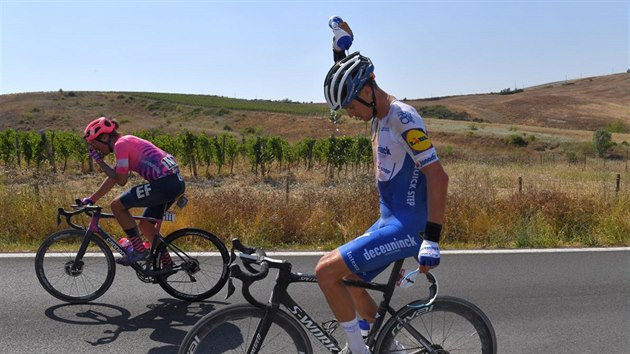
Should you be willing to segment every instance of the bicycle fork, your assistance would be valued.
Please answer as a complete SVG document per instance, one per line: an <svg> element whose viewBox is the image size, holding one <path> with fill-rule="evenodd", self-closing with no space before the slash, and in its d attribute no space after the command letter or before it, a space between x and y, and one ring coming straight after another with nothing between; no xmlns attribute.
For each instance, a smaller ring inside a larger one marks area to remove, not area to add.
<svg viewBox="0 0 630 354"><path fill-rule="evenodd" d="M79 275L82 271L83 263L82 259L86 252L94 232L98 227L98 221L93 218L88 228L73 262L69 268L67 263L66 266L66 271L69 275L74 276Z"/></svg>

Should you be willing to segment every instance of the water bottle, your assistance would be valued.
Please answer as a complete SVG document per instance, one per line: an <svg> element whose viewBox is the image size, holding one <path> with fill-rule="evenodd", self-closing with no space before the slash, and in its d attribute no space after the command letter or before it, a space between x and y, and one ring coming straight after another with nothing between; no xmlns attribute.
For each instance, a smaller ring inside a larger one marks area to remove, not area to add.
<svg viewBox="0 0 630 354"><path fill-rule="evenodd" d="M131 242L128 238L124 237L118 240L118 244L122 247L126 254L128 254L132 252L134 250Z"/></svg>
<svg viewBox="0 0 630 354"><path fill-rule="evenodd" d="M351 36L345 31L338 26L344 21L338 16L332 16L329 20L329 26L332 30L334 35L333 42L333 48L337 51L344 51L349 49L351 45L353 40Z"/></svg>
<svg viewBox="0 0 630 354"><path fill-rule="evenodd" d="M369 323L365 320L361 319L360 321L359 319L359 327L363 338L367 338L370 328L370 327Z"/></svg>

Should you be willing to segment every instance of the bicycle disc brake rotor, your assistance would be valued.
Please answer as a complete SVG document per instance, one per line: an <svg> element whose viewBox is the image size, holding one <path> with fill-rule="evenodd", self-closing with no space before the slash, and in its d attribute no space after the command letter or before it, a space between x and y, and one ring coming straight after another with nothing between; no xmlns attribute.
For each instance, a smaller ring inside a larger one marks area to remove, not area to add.
<svg viewBox="0 0 630 354"><path fill-rule="evenodd" d="M194 259L190 259L185 261L182 265L182 269L188 273L190 275L194 274L200 271L200 268L198 260Z"/></svg>
<svg viewBox="0 0 630 354"><path fill-rule="evenodd" d="M84 263L81 261L78 262L76 269L72 270L73 264L74 266L74 261L69 261L65 263L64 267L65 271L69 276L76 277L82 274Z"/></svg>

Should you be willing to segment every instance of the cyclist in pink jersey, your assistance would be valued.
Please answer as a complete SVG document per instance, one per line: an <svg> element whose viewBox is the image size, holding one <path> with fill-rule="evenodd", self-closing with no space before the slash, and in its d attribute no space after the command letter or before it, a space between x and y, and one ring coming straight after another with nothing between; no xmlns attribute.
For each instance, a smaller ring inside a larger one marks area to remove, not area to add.
<svg viewBox="0 0 630 354"><path fill-rule="evenodd" d="M117 184L123 187L127 182L130 171L136 172L149 182L132 187L115 198L110 205L114 215L133 245L133 251L125 256L117 260L118 264L129 265L135 262L145 260L148 255L148 251L144 246L140 235L141 231L148 240L152 242L157 233L154 223L143 219L137 226L128 209L135 207L145 207L144 216L158 219L162 218L164 213L185 190L185 184L174 157L148 141L132 135L121 135L117 130L119 126L118 121L102 117L89 123L85 130L84 137L89 147L90 155L100 167L107 177L98 189L89 197L81 199L83 204L93 204L110 191ZM113 152L116 159L116 164L113 168L103 161L103 157ZM163 267L167 268L174 264L166 251L162 256Z"/></svg>

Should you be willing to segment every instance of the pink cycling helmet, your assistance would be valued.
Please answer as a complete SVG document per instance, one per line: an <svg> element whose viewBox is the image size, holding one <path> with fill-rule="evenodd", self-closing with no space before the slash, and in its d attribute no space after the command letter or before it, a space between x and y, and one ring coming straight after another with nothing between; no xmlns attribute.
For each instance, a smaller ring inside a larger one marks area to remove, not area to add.
<svg viewBox="0 0 630 354"><path fill-rule="evenodd" d="M85 129L84 136L85 141L92 141L102 134L107 134L112 132L116 130L116 125L112 121L105 117L101 117L96 119L89 123Z"/></svg>

